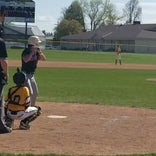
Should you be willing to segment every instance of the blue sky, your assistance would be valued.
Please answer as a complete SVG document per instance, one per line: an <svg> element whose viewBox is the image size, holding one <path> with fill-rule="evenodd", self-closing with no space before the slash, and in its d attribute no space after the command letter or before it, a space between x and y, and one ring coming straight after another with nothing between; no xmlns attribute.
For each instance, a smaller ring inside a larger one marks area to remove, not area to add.
<svg viewBox="0 0 156 156"><path fill-rule="evenodd" d="M70 5L74 0L34 0L36 4L36 14L35 25L36 25L42 30L46 30L46 32L53 32L53 28L56 26L57 22L62 15L62 11L64 8L68 8ZM139 0L139 3L142 8L142 22L143 24L150 23L156 23L156 0ZM122 9L123 9L125 5L129 0L109 0L114 4L115 4L117 10L119 14L122 13Z"/></svg>

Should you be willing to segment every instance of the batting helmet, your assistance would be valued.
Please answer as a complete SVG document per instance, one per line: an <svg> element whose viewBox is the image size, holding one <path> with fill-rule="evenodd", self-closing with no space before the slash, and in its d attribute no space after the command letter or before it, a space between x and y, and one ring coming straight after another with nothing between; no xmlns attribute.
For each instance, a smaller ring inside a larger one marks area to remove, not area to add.
<svg viewBox="0 0 156 156"><path fill-rule="evenodd" d="M17 72L13 75L13 80L16 85L20 85L24 84L26 80L26 76L25 73L22 72L18 69L20 68L17 68Z"/></svg>
<svg viewBox="0 0 156 156"><path fill-rule="evenodd" d="M40 46L38 45L42 42L41 41L38 36L30 36L28 39L28 45L29 45Z"/></svg>

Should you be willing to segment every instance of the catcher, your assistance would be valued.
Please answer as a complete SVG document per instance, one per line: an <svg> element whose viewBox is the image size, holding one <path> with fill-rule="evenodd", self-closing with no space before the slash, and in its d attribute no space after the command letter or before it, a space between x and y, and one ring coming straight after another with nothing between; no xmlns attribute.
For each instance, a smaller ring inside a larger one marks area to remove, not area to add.
<svg viewBox="0 0 156 156"><path fill-rule="evenodd" d="M38 106L30 106L30 93L28 87L25 86L26 77L24 73L19 70L19 68L17 68L17 72L13 75L13 81L17 85L10 88L6 97L5 98L5 109L6 121L6 125L11 128L12 128L13 122L15 120L21 120L20 122L19 129L26 130L30 129L30 127L29 123L36 119L41 113L41 108Z"/></svg>

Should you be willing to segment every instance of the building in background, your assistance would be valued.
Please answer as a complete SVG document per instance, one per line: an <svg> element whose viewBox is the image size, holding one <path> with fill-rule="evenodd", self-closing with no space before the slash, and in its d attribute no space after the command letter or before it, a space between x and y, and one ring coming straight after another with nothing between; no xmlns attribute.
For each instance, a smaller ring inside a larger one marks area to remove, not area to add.
<svg viewBox="0 0 156 156"><path fill-rule="evenodd" d="M122 49L123 52L148 53L156 53L156 24L147 24L133 23L135 24L125 25L114 25L104 26L98 29L93 31L76 34L62 37L61 40L61 49L81 50L100 51L114 51L115 47L117 44L121 45Z"/></svg>
<svg viewBox="0 0 156 156"><path fill-rule="evenodd" d="M27 44L27 40L29 37L30 36L34 35L38 36L41 40L42 41L41 46L43 48L45 48L46 37L45 36L41 30L36 26L28 26L27 31L27 36L25 36L25 26L11 25L6 25L3 27L4 31L4 39L6 40L6 44L8 48L22 48L26 46Z"/></svg>

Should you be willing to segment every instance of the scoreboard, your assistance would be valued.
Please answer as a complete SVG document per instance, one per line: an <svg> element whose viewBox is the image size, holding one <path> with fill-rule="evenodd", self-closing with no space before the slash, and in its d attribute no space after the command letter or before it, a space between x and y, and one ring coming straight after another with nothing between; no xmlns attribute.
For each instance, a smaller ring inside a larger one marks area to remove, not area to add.
<svg viewBox="0 0 156 156"><path fill-rule="evenodd" d="M35 21L35 2L31 0L0 0L0 19L1 21L4 20L7 22L23 22L28 21L26 22L34 23Z"/></svg>

